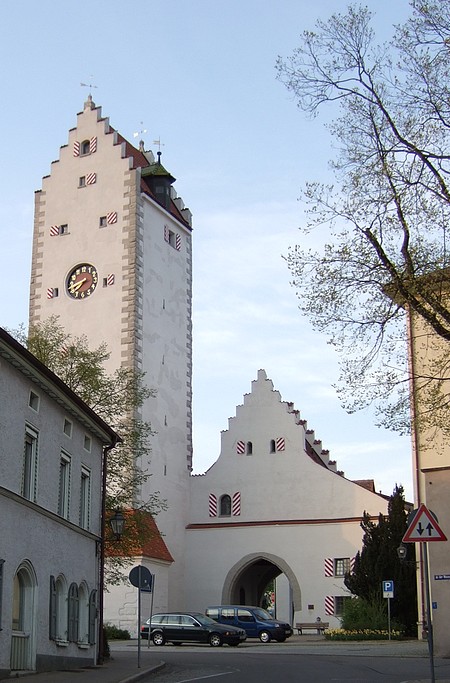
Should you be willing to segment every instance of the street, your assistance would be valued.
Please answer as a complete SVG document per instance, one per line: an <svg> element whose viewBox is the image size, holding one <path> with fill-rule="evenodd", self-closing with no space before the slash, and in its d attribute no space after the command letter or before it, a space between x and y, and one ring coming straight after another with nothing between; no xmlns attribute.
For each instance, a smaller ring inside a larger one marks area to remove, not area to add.
<svg viewBox="0 0 450 683"><path fill-rule="evenodd" d="M156 658L165 662L165 666L159 671L143 679L147 683L185 683L212 679L233 683L327 683L402 683L406 681L430 681L430 666L426 648L415 645L415 649L401 648L405 644L383 643L314 643L310 645L300 642L272 643L264 646L257 641L248 641L237 648L226 647L213 649L208 646L168 646L147 649L146 644L141 648L141 665L144 669ZM435 659L435 681L450 680L450 661Z"/></svg>

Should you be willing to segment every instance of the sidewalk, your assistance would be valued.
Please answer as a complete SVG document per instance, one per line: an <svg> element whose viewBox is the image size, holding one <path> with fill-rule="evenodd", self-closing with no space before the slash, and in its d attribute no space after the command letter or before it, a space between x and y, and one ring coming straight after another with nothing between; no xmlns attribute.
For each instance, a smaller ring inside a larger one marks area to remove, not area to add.
<svg viewBox="0 0 450 683"><path fill-rule="evenodd" d="M152 649L148 650L144 647L141 651L140 668L138 668L137 655L137 647L126 650L114 650L114 642L111 648L111 656L103 665L65 671L56 671L22 675L17 676L18 683L134 683L163 667L164 663L161 659L161 652L156 652ZM16 680L15 675L5 681Z"/></svg>

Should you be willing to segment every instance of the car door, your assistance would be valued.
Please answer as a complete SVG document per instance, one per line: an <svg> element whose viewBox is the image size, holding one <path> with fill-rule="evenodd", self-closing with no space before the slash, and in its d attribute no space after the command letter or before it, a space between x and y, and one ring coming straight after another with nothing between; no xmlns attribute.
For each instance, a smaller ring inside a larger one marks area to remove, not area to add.
<svg viewBox="0 0 450 683"><path fill-rule="evenodd" d="M235 624L246 631L248 637L258 637L258 631L257 627L256 620L251 611L247 609L241 608L237 608L237 624Z"/></svg>
<svg viewBox="0 0 450 683"><path fill-rule="evenodd" d="M207 632L205 628L193 617L189 615L180 615L181 626L183 634L183 641L194 642L207 642Z"/></svg>
<svg viewBox="0 0 450 683"><path fill-rule="evenodd" d="M173 614L169 614L166 616L166 620L164 624L164 632L166 641L179 641L183 640L183 630L180 621L181 618L180 615Z"/></svg>

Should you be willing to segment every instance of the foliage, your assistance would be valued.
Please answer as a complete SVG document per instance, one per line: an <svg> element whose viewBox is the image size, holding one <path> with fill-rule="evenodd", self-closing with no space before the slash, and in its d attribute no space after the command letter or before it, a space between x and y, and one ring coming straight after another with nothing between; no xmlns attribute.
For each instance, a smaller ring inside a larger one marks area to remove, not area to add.
<svg viewBox="0 0 450 683"><path fill-rule="evenodd" d="M351 641L374 640L389 640L389 631L385 629L362 629L348 630L343 628L341 629L330 629L325 631L324 635L327 640ZM395 629L391 629L390 637L394 640L402 639L403 635L401 631Z"/></svg>
<svg viewBox="0 0 450 683"><path fill-rule="evenodd" d="M299 108L315 117L327 104L336 116L329 129L338 153L330 164L335 184L308 183L303 196L309 206L309 220L303 230L302 244L290 249L286 258L299 299L299 307L318 330L325 332L342 357L339 393L348 412L375 403L380 424L404 433L409 429L408 395L409 389L405 347L405 309L424 322L443 343L444 351L423 382L436 381L439 388L433 399L445 402L445 412L450 402L441 380L448 378L447 345L450 341L450 307L447 295L450 283L450 255L448 246L450 219L450 84L449 80L450 6L447 2L413 0L411 17L395 30L390 42L377 46L371 25L372 15L366 6L350 6L346 14L334 14L326 21L317 21L316 31L303 31L300 45L289 59L277 58L278 77L295 97ZM306 246L312 230L322 246ZM428 411L427 419L436 420L435 410Z"/></svg>
<svg viewBox="0 0 450 683"><path fill-rule="evenodd" d="M408 543L406 561L400 562L397 554L397 550L407 529L407 515L402 487L396 487L389 501L387 516L380 514L376 524L365 511L361 525L363 532L363 548L356 556L353 571L345 576L344 583L351 593L364 601L368 615L375 614L377 604L382 610L382 581L393 580L395 588L394 597L391 601L391 620L400 625L410 636L415 633L417 618L416 571L414 559L414 548ZM346 603L345 608L352 610ZM368 622L365 627L372 626Z"/></svg>
<svg viewBox="0 0 450 683"><path fill-rule="evenodd" d="M345 601L342 622L342 628L348 632L362 632L367 630L381 632L386 630L388 626L387 602L385 598L382 602L378 599L368 601L362 598L353 598ZM391 620L391 630L403 631L401 627Z"/></svg>
<svg viewBox="0 0 450 683"><path fill-rule="evenodd" d="M110 537L108 527L106 550L108 556L108 544L120 549L120 553L110 553L105 569L105 582L110 584L119 583L123 578L121 569L127 564L127 558L136 553L136 547L148 539L148 527L144 521L148 514L154 515L165 508L165 501L161 500L158 492L151 494L143 501L142 496L143 485L147 483L150 476L146 468L150 455L149 439L152 434L151 425L140 418L140 409L144 401L152 393L143 383L144 376L130 368L122 367L109 375L104 367L110 355L105 344L90 350L86 336L74 337L67 333L59 323L57 317L54 316L31 327L27 336L23 328L16 332L16 336L35 356L55 373L74 391L108 424L119 434L122 441L108 453L107 464L106 510L126 509L132 507L136 512L131 523L126 524L124 532L118 546Z"/></svg>
<svg viewBox="0 0 450 683"><path fill-rule="evenodd" d="M108 641L111 640L130 640L131 636L128 630L118 628L118 627L113 624L107 623L104 626L104 632Z"/></svg>

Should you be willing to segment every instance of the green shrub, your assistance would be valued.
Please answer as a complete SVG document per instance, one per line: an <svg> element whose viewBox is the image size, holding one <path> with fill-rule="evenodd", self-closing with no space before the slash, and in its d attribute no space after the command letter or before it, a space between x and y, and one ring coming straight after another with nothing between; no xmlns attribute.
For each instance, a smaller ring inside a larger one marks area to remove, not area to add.
<svg viewBox="0 0 450 683"><path fill-rule="evenodd" d="M375 598L370 601L360 598L353 598L344 602L344 613L342 619L342 628L346 631L360 631L369 630L379 632L387 632L388 626L387 599L382 601ZM400 632L404 630L401 625L391 620L391 631L395 630Z"/></svg>
<svg viewBox="0 0 450 683"><path fill-rule="evenodd" d="M125 630L126 629L121 629L112 624L106 623L104 626L104 631L108 640L129 640L131 637L129 631Z"/></svg>

